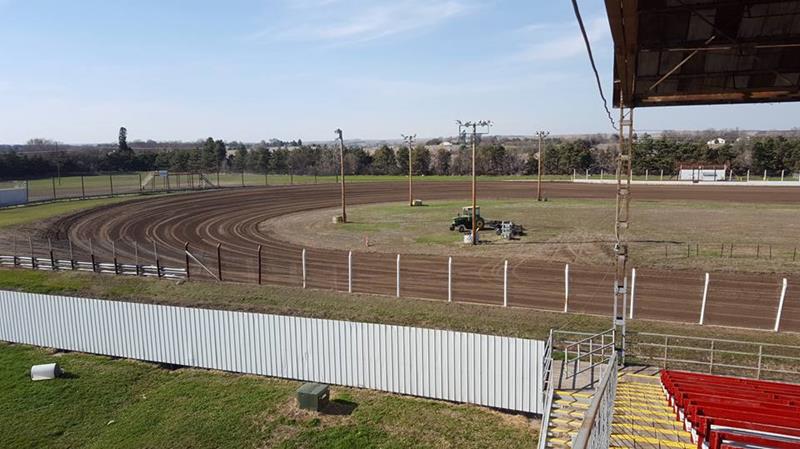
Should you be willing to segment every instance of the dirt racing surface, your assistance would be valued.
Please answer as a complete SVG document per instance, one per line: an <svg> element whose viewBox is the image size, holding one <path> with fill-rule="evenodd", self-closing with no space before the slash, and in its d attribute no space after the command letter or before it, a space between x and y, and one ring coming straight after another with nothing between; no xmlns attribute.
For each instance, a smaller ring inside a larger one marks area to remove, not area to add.
<svg viewBox="0 0 800 449"><path fill-rule="evenodd" d="M48 235L57 238L71 238L77 258L90 251L110 253L108 248L113 240L120 263L151 257L156 250L163 265L183 267L187 261L183 248L186 243L195 259L188 260L192 278L211 278L221 271L224 281L256 282L259 276L258 249L261 245L261 278L264 283L297 286L302 284L301 246L283 240L269 227L269 219L297 212L336 207L340 204L340 186L328 184L240 189L161 198L96 209L62 219L52 225ZM782 277L790 278L781 323L781 330L800 331L800 275L712 273L705 313L705 323L772 330L776 317ZM692 322L699 320L704 284L704 272L693 271L647 270L637 270L634 318ZM562 311L565 303L564 264L545 260L509 260L508 305ZM633 199L659 199L747 202L796 203L800 198L800 189L791 187L734 187L688 186L634 186ZM503 300L503 259L492 257L460 257L452 258L452 300L501 305ZM400 254L400 296L446 301L448 297L448 255ZM570 265L568 311L610 315L614 266ZM352 256L353 292L396 295L396 256L354 251ZM348 253L342 250L307 248L307 287L348 291ZM406 200L406 183L361 183L348 185L348 204L378 203ZM544 190L549 198L613 199L616 186L563 183L547 183ZM470 184L462 182L417 182L414 194L427 200L469 199ZM481 199L531 198L536 193L534 182L480 182L478 190ZM221 244L218 259L216 245Z"/></svg>

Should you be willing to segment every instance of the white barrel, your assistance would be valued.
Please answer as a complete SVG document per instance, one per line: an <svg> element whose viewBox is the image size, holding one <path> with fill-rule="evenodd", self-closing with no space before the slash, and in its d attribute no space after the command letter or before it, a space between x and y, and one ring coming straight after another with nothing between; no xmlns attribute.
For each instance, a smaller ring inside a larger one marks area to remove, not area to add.
<svg viewBox="0 0 800 449"><path fill-rule="evenodd" d="M55 363L51 363L49 364L33 365L30 371L32 381L45 380L49 380L58 377L61 373L59 366Z"/></svg>

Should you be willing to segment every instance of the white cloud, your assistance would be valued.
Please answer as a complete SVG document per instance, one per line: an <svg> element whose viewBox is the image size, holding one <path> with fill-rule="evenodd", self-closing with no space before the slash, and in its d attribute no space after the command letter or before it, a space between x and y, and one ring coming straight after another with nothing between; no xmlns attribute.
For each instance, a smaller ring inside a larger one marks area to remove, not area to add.
<svg viewBox="0 0 800 449"><path fill-rule="evenodd" d="M290 12L283 19L278 27L259 31L251 34L248 38L258 40L270 36L280 40L313 42L314 41L335 44L364 42L435 26L453 18L467 13L473 7L462 0L408 0L379 2L370 2L364 5L350 3L346 4L338 0L290 0L289 4Z"/></svg>
<svg viewBox="0 0 800 449"><path fill-rule="evenodd" d="M524 48L513 55L513 59L525 61L541 61L567 59L585 53L585 44L576 23L571 25L563 24L556 26L549 26L545 24L537 24L527 26L518 31L532 39ZM590 20L586 25L586 31L591 44L595 44L606 40L611 35L606 17L597 17Z"/></svg>

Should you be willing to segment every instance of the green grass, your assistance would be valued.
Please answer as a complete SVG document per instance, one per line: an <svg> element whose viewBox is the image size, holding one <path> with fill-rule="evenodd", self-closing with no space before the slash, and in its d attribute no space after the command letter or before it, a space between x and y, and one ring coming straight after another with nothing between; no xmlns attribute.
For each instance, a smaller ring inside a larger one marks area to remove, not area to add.
<svg viewBox="0 0 800 449"><path fill-rule="evenodd" d="M75 353L54 354L44 349L0 343L0 430L5 448L252 448L259 447L292 448L324 447L329 448L405 448L420 447L507 448L532 448L536 441L536 432L528 419L520 417L508 417L486 409L333 386L331 399L339 409L353 409L350 415L319 414L297 410L292 396L301 383L291 381L190 369L167 370L148 363ZM28 373L30 365L57 361L69 376L53 381L31 382Z"/></svg>
<svg viewBox="0 0 800 449"><path fill-rule="evenodd" d="M52 272L17 269L0 269L0 289L79 296L107 299L226 310L240 310L263 313L412 326L537 339L546 339L551 328L591 332L601 331L610 328L610 318L601 316L558 313L524 309L407 299L400 301L389 297L274 286L226 283L222 284L193 281L181 284L166 280L120 277L78 272ZM765 342L800 346L800 334L785 333L640 320L630 321L628 329L634 332L647 332Z"/></svg>
<svg viewBox="0 0 800 449"><path fill-rule="evenodd" d="M465 204L461 201L433 201L422 207L411 208L405 203L391 203L360 205L349 208L348 224L331 224L328 211L311 211L280 217L275 231L283 239L307 246L320 246L345 250L363 246L364 236L369 237L370 251L391 253L415 252L431 254L476 255L601 265L613 262L611 248L613 240L614 200L559 199L543 202L528 200L487 200L480 201L481 213L486 220L510 220L526 227L527 235L516 241L505 241L488 229L480 237L489 244L475 248L463 245L461 235L448 229L450 222ZM798 205L665 200L637 200L635 204L635 222L627 234L631 244L631 264L640 268L685 269L756 272L800 272L800 259L795 259L797 225L794 218L800 210ZM764 235L764 223L769 223L771 232Z"/></svg>
<svg viewBox="0 0 800 449"><path fill-rule="evenodd" d="M19 226L32 223L54 217L59 215L70 214L78 211L95 207L124 202L134 199L130 197L117 197L115 198L106 198L92 199L77 201L32 205L24 207L5 209L0 210L0 229Z"/></svg>

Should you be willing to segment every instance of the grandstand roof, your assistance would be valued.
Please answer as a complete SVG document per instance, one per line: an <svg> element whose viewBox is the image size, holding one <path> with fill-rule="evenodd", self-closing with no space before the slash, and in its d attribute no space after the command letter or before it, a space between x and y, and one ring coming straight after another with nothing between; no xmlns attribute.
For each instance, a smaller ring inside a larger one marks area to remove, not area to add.
<svg viewBox="0 0 800 449"><path fill-rule="evenodd" d="M631 107L736 103L800 101L800 0L605 0L615 49L613 105Z"/></svg>

